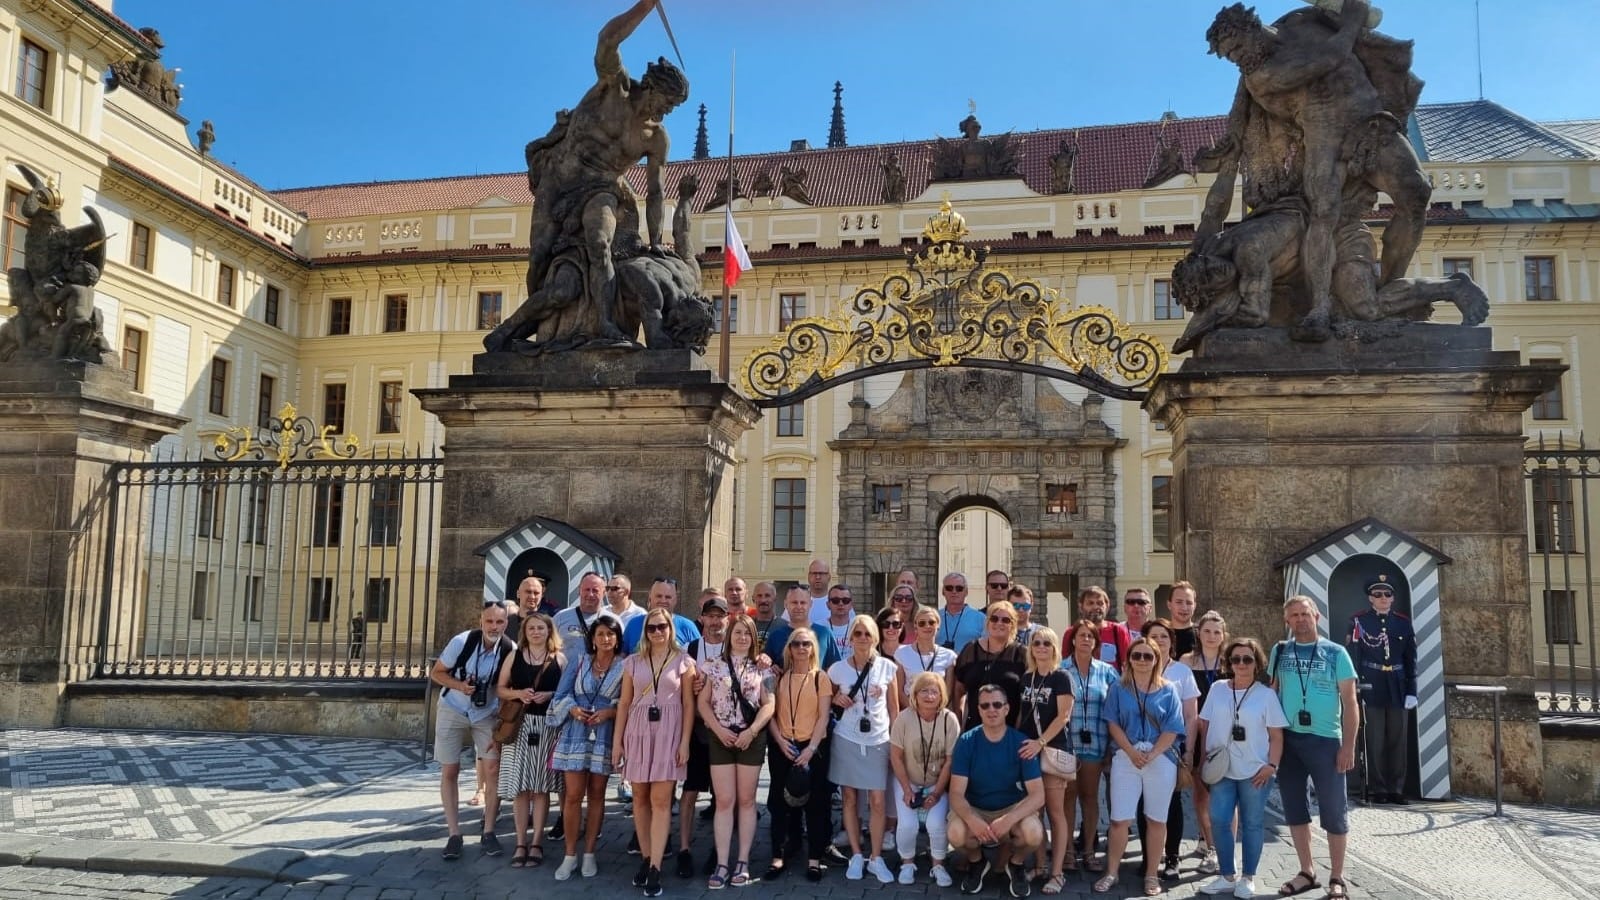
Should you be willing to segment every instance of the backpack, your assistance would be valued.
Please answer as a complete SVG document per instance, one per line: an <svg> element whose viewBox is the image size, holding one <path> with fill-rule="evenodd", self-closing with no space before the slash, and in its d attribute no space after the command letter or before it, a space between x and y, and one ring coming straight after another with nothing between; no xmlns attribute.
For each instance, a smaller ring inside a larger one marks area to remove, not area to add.
<svg viewBox="0 0 1600 900"><path fill-rule="evenodd" d="M449 670L452 677L460 681L466 681L467 663L478 650L482 643L483 634L481 629L472 629L467 636L461 651ZM514 651L515 645L503 634L496 648L496 672L507 656ZM441 687L441 698L447 689Z"/></svg>

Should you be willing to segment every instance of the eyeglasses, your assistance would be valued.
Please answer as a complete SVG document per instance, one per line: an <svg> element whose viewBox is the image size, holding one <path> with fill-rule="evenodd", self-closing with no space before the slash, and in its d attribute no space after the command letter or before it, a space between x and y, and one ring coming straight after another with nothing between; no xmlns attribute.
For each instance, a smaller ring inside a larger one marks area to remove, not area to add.
<svg viewBox="0 0 1600 900"><path fill-rule="evenodd" d="M882 623L880 627L884 629L899 629L903 628L903 623L898 620L893 620Z"/></svg>
<svg viewBox="0 0 1600 900"><path fill-rule="evenodd" d="M827 602L832 605L847 605L853 602L852 598L848 597L830 597Z"/></svg>
<svg viewBox="0 0 1600 900"><path fill-rule="evenodd" d="M646 625L646 631L650 633L657 633L669 630L670 626L664 623L655 623Z"/></svg>
<svg viewBox="0 0 1600 900"><path fill-rule="evenodd" d="M896 595L891 598L892 602L911 601L914 599L912 595Z"/></svg>
<svg viewBox="0 0 1600 900"><path fill-rule="evenodd" d="M1155 661L1156 657L1154 654L1148 653L1131 653L1129 656L1130 661L1144 661L1151 662Z"/></svg>
<svg viewBox="0 0 1600 900"><path fill-rule="evenodd" d="M1013 603L1014 608L1023 612L1030 612L1033 607L1032 603Z"/></svg>
<svg viewBox="0 0 1600 900"><path fill-rule="evenodd" d="M965 592L968 588L964 585L943 585L943 591L947 593L954 593Z"/></svg>
<svg viewBox="0 0 1600 900"><path fill-rule="evenodd" d="M926 627L938 627L938 620L925 619L916 621L914 625L919 628Z"/></svg>
<svg viewBox="0 0 1600 900"><path fill-rule="evenodd" d="M797 642L791 645L793 648L800 649L811 650L816 644L809 642Z"/></svg>
<svg viewBox="0 0 1600 900"><path fill-rule="evenodd" d="M1031 641L1029 646L1037 648L1048 648L1052 647L1052 643L1048 641Z"/></svg>
<svg viewBox="0 0 1600 900"><path fill-rule="evenodd" d="M978 704L979 710L1003 710L1008 704L1004 701L985 701Z"/></svg>
<svg viewBox="0 0 1600 900"><path fill-rule="evenodd" d="M1146 606L1150 605L1151 601L1147 599L1139 598L1126 598L1124 601L1125 605L1129 605Z"/></svg>
<svg viewBox="0 0 1600 900"><path fill-rule="evenodd" d="M1229 656L1229 662L1234 665L1253 665L1255 661L1254 656Z"/></svg>
<svg viewBox="0 0 1600 900"><path fill-rule="evenodd" d="M1390 591L1383 590L1379 591L1375 591L1369 592L1369 596L1380 598L1391 598L1395 595Z"/></svg>
<svg viewBox="0 0 1600 900"><path fill-rule="evenodd" d="M1015 618L997 615L992 615L987 618L990 623L1003 624L1014 624Z"/></svg>
<svg viewBox="0 0 1600 900"><path fill-rule="evenodd" d="M990 582L986 585L991 589L1005 589L1009 587L1009 583L1005 582Z"/></svg>
<svg viewBox="0 0 1600 900"><path fill-rule="evenodd" d="M505 601L495 600L497 601L489 601L484 604L484 609L491 608L505 609Z"/></svg>
<svg viewBox="0 0 1600 900"><path fill-rule="evenodd" d="M856 631L851 633L851 638L872 638L873 636L870 632L864 631Z"/></svg>

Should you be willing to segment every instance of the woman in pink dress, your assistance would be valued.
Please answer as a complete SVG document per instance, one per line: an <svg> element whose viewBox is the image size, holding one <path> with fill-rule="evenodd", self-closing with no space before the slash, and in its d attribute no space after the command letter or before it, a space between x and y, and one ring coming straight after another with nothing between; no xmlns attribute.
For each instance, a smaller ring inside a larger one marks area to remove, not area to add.
<svg viewBox="0 0 1600 900"><path fill-rule="evenodd" d="M669 832L674 786L685 777L694 715L694 663L677 645L670 612L662 607L646 613L642 641L635 653L626 660L613 749L616 767L633 787L635 829L644 858L634 881L648 898L661 895L660 868Z"/></svg>

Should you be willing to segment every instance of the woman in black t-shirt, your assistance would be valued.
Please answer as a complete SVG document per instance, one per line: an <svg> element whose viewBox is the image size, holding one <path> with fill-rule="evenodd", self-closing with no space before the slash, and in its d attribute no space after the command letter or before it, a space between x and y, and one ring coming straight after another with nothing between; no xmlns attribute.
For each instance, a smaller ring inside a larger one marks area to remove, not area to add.
<svg viewBox="0 0 1600 900"><path fill-rule="evenodd" d="M952 709L963 718L963 731L981 726L976 700L978 688L989 683L1002 688L1006 694L1011 712L1007 723L1015 728L1021 708L1021 677L1026 667L1026 649L1014 641L1018 614L1008 601L996 601L987 607L987 628L984 635L972 641L961 651L949 672L951 679Z"/></svg>
<svg viewBox="0 0 1600 900"><path fill-rule="evenodd" d="M1076 762L1070 751L1071 746L1068 734L1074 700L1071 678L1061 669L1060 638L1050 628L1039 626L1030 636L1027 648L1026 672L1022 677L1021 710L1017 726L1027 738L1020 754L1025 758L1040 757L1046 804L1052 838L1048 868L1048 880L1042 889L1044 894L1057 894L1064 888L1067 870L1076 871L1076 853L1068 854L1072 846L1072 823L1065 804L1066 793L1075 789ZM1042 867L1045 851L1041 847L1039 859ZM1070 857L1072 865L1064 867Z"/></svg>
<svg viewBox="0 0 1600 900"><path fill-rule="evenodd" d="M550 616L532 611L524 616L518 635L518 650L505 659L499 674L497 692L502 702L515 699L526 703L519 733L505 746L498 785L499 796L510 799L513 806L517 844L510 865L515 868L540 866L543 862L542 835L549 809L550 795L561 791L562 775L549 766L557 731L547 722L546 713L560 683L565 658L560 651L562 645Z"/></svg>

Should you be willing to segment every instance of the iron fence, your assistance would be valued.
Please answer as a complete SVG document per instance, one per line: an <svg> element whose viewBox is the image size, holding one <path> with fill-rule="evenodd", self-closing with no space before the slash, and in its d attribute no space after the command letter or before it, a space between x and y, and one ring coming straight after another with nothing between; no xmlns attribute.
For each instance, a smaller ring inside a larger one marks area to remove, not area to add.
<svg viewBox="0 0 1600 900"><path fill-rule="evenodd" d="M1547 446L1542 435L1536 447L1526 450L1524 465L1532 521L1529 536L1531 557L1530 587L1535 629L1535 671L1540 684L1539 700L1542 710L1559 714L1600 716L1600 654L1595 617L1596 580L1589 531L1592 486L1600 479L1600 451L1579 447Z"/></svg>
<svg viewBox="0 0 1600 900"><path fill-rule="evenodd" d="M296 681L414 679L426 676L433 612L442 460L431 457L379 458L190 460L119 464L112 469L103 512L105 533L91 674L97 678L185 678Z"/></svg>

